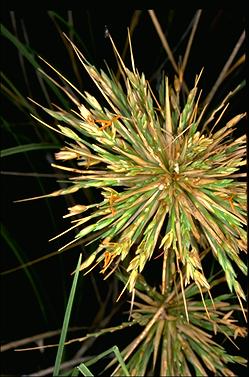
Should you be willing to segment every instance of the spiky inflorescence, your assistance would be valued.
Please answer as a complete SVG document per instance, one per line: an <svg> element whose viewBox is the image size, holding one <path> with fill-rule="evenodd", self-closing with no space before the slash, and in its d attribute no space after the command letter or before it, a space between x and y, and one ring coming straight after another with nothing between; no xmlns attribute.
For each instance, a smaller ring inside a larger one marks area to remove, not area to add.
<svg viewBox="0 0 249 377"><path fill-rule="evenodd" d="M211 372L215 375L233 376L234 374L228 367L228 363L238 363L245 365L247 360L242 357L229 355L222 346L213 339L213 333L225 335L228 340L236 346L233 340L239 336L246 337L247 329L236 324L237 321L233 318L233 312L239 310L239 306L231 303L234 294L225 294L217 296L213 301L205 298L205 306L200 299L197 286L193 283L188 286L185 291L189 315L189 322L185 318L184 299L178 277L173 273L169 273L170 278L167 287L167 292L163 295L157 290L149 286L140 274L135 285L136 298L131 316L132 318L131 324L140 326L141 331L133 341L123 349L121 353L131 376L159 375L164 376L206 376ZM211 287L220 286L225 279L211 278L209 282ZM124 375L119 365L112 374L116 376ZM122 274L118 274L125 284L127 279ZM111 329L112 331L119 330L121 326ZM113 360L107 367L114 365ZM194 373L190 372L192 367ZM203 289L204 293L208 289ZM128 326L124 322L124 327Z"/></svg>
<svg viewBox="0 0 249 377"><path fill-rule="evenodd" d="M108 108L101 105L98 100L87 92L79 93L84 100L84 105L68 92L69 96L77 106L79 111L67 112L63 110L55 111L43 109L58 121L68 126L58 124L56 131L75 141L62 148L56 155L56 160L67 160L76 159L79 168L75 169L53 165L78 175L70 179L72 184L68 189L57 191L52 196L74 192L79 189L92 187L101 188L104 199L101 203L71 207L68 216L72 216L94 208L92 213L75 221L73 227L83 227L71 243L97 231L95 239L100 241L97 248L82 265L81 270L102 263L103 274L110 267L111 273L124 259L128 260L129 290L133 290L138 275L159 247L164 254L175 253L178 270L186 269L185 284L189 283L191 277L200 288L209 289L209 284L203 272L199 254L201 249L209 247L225 272L226 280L231 291L234 289L238 297L246 298L237 280L232 261L246 274L246 266L239 257L240 250L246 251L246 233L243 227L246 223L246 185L236 179L244 174L235 174L245 162L245 135L235 139L231 137L236 125L246 114L239 114L224 125L221 118L227 106L227 99L203 121L205 108L201 113L198 108L197 87L199 77L196 77L194 88L189 92L185 103L181 108L179 88L177 81L174 88L169 85L167 76L163 78L157 100L143 74L139 74L135 68L132 56L133 71L127 69L116 50L125 85L125 90L111 72L107 74L90 65L74 45L73 46L83 65L105 98ZM206 125L218 117L211 131L206 132ZM219 130L214 130L219 123Z"/></svg>

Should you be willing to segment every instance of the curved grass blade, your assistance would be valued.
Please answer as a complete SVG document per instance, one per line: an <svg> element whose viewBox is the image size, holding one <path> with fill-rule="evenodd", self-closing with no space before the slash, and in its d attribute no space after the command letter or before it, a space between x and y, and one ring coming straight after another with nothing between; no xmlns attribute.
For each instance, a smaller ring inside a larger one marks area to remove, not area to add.
<svg viewBox="0 0 249 377"><path fill-rule="evenodd" d="M59 148L59 145L53 145L46 143L29 143L31 144L26 144L0 150L0 155L1 157L5 157L13 155L20 153L32 151L37 150L51 149L55 149Z"/></svg>

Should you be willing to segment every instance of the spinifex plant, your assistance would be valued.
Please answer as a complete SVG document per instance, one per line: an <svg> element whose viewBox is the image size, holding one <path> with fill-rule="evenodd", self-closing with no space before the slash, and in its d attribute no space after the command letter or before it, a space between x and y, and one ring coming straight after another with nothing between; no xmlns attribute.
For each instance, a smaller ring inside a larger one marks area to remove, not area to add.
<svg viewBox="0 0 249 377"><path fill-rule="evenodd" d="M129 359L127 366L132 375L144 375L149 372L154 373L158 364L162 375L191 375L188 364L192 364L197 374L205 374L205 367L218 375L233 373L224 365L229 362L239 362L244 363L244 359L227 355L224 349L211 339L211 333L223 332L230 340L232 336L245 335L245 330L234 324L231 318L233 309L240 310L238 305L229 306L223 299L231 299L235 293L243 310L241 298L245 301L245 296L237 278L235 265L246 275L246 266L239 255L241 251L246 252L246 186L237 178L245 176L239 170L245 163L245 135L235 139L232 134L237 124L246 114L239 114L225 123L222 117L228 105L229 94L220 105L208 114L205 106L200 107L201 93L198 89L201 74L197 75L189 92L181 77L176 78L172 87L167 76L163 76L158 95L153 92L147 80L136 70L130 43L132 70L126 68L110 36L118 61L124 85L120 83L112 72L99 71L87 61L75 45L71 43L81 62L105 99L105 105L87 92L81 93L64 77L59 74L64 83L69 84L79 97L61 87L78 109L73 111L43 109L56 120L56 128L36 118L70 140L55 156L57 160L77 160L77 168L53 164L53 166L73 173L69 187L46 196L66 195L83 188L100 188L104 200L88 205L81 204L71 207L66 217L88 213L73 221L73 226L64 233L74 228L81 229L70 243L62 247L61 250L78 241L95 242L96 248L82 264L80 269L88 272L98 265L105 278L116 271L125 284L122 294L126 289L133 293L131 313L134 322L145 327L141 335L122 351L125 361ZM207 254L220 264L231 294L212 298L211 287L220 283L203 271L202 259ZM148 288L142 294L139 287L145 266L149 268L151 258L159 257L162 261L160 293ZM135 297L142 299L144 303L135 302ZM198 292L202 297L196 299Z"/></svg>

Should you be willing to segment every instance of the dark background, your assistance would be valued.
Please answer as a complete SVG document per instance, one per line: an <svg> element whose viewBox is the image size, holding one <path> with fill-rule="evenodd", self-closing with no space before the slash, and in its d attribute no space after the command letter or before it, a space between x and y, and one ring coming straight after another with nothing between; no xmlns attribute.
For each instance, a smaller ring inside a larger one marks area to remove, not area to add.
<svg viewBox="0 0 249 377"><path fill-rule="evenodd" d="M45 316L42 312L30 283L22 270L2 276L1 311L1 340L3 344L39 333L60 328L63 320L66 302L72 281L70 274L77 264L79 250L76 248L32 266L32 270L45 307ZM64 198L57 198L21 203L13 203L14 200L45 194L58 189L58 184L54 178L37 178L18 175L1 174L1 221L11 240L27 261L32 260L56 250L71 239L70 235L51 243L47 240L69 227L69 221L61 219L67 212L67 204ZM203 90L204 97L211 88L245 27L245 9L235 8L231 10L217 9L203 10L191 51L185 77L190 88L194 81L194 77L204 65L204 71L199 85ZM116 72L117 66L110 42L103 36L106 24L119 51L123 50L127 35L127 30L134 10L126 9L96 9L73 11L74 25L76 30L85 44L81 49L89 60L98 67L105 68L104 61ZM53 23L45 10L31 12L16 10L15 15L19 33L23 21L29 37L29 41L32 48L76 84L92 93L97 92L81 67L80 70L82 83L77 83L67 51ZM136 65L139 71L144 73L155 88L157 82L153 75L164 61L164 68L172 81L174 74L170 64L166 60L166 56L148 13L144 10L132 38L133 48ZM2 127L1 138L1 149L16 146L16 135L21 143L37 142L37 130L42 133L42 127L36 123L31 126L27 116L21 112L5 97L1 96L2 115L11 125L11 132ZM1 46L1 69L9 77L24 96L31 96L39 103L46 104L33 70L26 64L29 87L25 84L16 48L2 37ZM2 374L24 374L53 365L56 350L50 349L43 353L36 351L19 353L11 351L2 354ZM49 163L53 157L52 151L35 151L25 155L20 154L4 158L0 166L3 172L40 173L55 174ZM91 278L87 276L80 280L78 296L79 301L75 305L72 317L72 326L89 326L99 308L92 290ZM188 26L196 11L192 9L182 11L157 9L156 14L172 48L174 48ZM2 272L19 265L19 264L6 239L1 241ZM242 80L244 72L241 68L227 79L214 99L214 103ZM118 335L107 338L101 346L97 343L94 349L95 354L117 343L121 349L125 338ZM242 90L232 101L232 110L234 114L244 111L246 91ZM13 28L9 11L3 8L1 14L1 22L13 33ZM246 341L241 341L241 352L226 343L231 353L246 355ZM183 42L176 51L175 56L183 55L188 37ZM98 286L104 298L107 292L108 280ZM122 317L120 313L114 320L117 324L121 322ZM67 19L67 11L59 11L60 16ZM100 276L96 272L95 279L100 283ZM84 202L85 194L77 200ZM125 62L129 65L129 53ZM228 110L227 117L231 115Z"/></svg>

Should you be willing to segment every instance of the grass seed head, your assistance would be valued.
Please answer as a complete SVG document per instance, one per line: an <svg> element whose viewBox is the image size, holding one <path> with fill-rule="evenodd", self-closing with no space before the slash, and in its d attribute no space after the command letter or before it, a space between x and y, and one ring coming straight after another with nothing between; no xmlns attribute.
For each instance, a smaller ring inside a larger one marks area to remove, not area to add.
<svg viewBox="0 0 249 377"><path fill-rule="evenodd" d="M217 375L233 375L232 371L227 368L227 364L237 362L246 365L246 359L228 354L224 348L216 340L213 333L223 335L237 348L233 340L239 335L245 337L247 333L247 329L238 325L233 317L234 311L240 310L240 306L232 304L233 294L215 296L214 302L209 298L201 299L196 285L192 282L186 290L186 298L189 320L187 320L185 313L185 307L182 293L180 289L179 274L169 286L168 292L164 295L146 282L139 273L136 280L131 325L137 324L140 331L134 340L123 349L121 353L131 375L154 375L158 373L163 376L182 376L191 375L189 367L194 368L196 375L207 375L211 372ZM209 279L208 284L212 287L221 283L220 279ZM126 284L130 276L118 273L118 277ZM122 375L121 369L118 365L112 375ZM114 361L107 366L112 366Z"/></svg>
<svg viewBox="0 0 249 377"><path fill-rule="evenodd" d="M219 118L219 130L207 132L203 127L203 113L198 109L197 86L198 79L184 102L180 101L179 94L170 83L168 77L163 77L158 96L153 93L144 75L134 70L130 71L120 59L120 67L124 82L123 86L117 81L112 73L107 74L91 65L73 44L76 52L85 68L106 100L108 107L102 107L97 99L87 92L82 93L85 102L72 112L45 110L60 123L57 127L64 136L70 139L70 147L64 147L55 156L57 160L76 159L79 169L61 168L73 172L71 191L91 187L102 188L103 200L95 205L92 215L75 221L81 227L83 223L97 219L95 223L85 226L76 236L75 240L82 239L91 233L96 232L96 239L100 240L101 247L82 264L82 269L91 267L98 253L97 263L103 263L102 272L106 271L111 265L114 271L124 259L128 261L127 270L130 274L128 287L131 292L135 288L136 278L154 254L157 246L164 246L164 250L175 254L182 267L187 268L186 282L193 278L199 286L209 287L201 266L199 252L207 243L224 271L229 288L244 298L243 292L236 279L233 262L245 273L247 268L239 256L240 250L246 251L244 231L243 227L246 223L245 183L236 181L236 173L245 162L245 136L232 140L231 135L237 124L246 114L239 114L226 123ZM70 215L79 214L78 210L70 210ZM219 108L225 108L225 101Z"/></svg>

